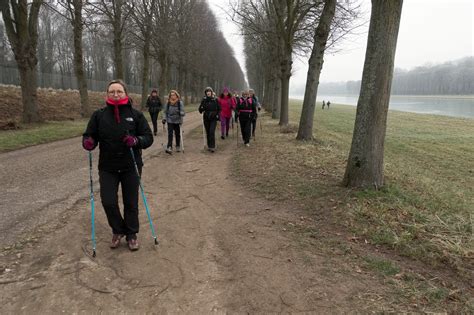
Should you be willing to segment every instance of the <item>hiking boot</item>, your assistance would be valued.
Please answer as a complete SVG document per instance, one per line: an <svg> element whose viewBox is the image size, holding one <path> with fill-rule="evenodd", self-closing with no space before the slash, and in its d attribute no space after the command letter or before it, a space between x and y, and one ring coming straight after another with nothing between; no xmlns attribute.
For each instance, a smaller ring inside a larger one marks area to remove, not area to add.
<svg viewBox="0 0 474 315"><path fill-rule="evenodd" d="M216 152L215 151L215 148L211 148L208 150L212 153Z"/></svg>
<svg viewBox="0 0 474 315"><path fill-rule="evenodd" d="M119 247L120 245L120 240L125 236L121 234L113 234L112 240L110 246L110 248L114 249Z"/></svg>
<svg viewBox="0 0 474 315"><path fill-rule="evenodd" d="M178 145L176 148L176 152L181 152L181 149Z"/></svg>
<svg viewBox="0 0 474 315"><path fill-rule="evenodd" d="M224 135L223 135L221 135L221 139L223 139L224 141L225 137Z"/></svg>
<svg viewBox="0 0 474 315"><path fill-rule="evenodd" d="M157 132L156 131L153 133L155 137L156 135L157 137Z"/></svg>
<svg viewBox="0 0 474 315"><path fill-rule="evenodd" d="M131 251L135 251L139 249L139 247L138 240L136 239L129 239L128 242L128 246Z"/></svg>
<svg viewBox="0 0 474 315"><path fill-rule="evenodd" d="M172 150L169 146L165 151L166 153L171 155L172 154Z"/></svg>
<svg viewBox="0 0 474 315"><path fill-rule="evenodd" d="M229 137L229 135L230 134L226 133L226 137Z"/></svg>

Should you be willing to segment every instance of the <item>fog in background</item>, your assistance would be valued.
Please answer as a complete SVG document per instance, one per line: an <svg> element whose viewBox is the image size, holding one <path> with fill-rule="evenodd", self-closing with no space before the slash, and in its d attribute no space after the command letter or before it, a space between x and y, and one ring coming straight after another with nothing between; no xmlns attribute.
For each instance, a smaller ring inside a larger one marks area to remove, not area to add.
<svg viewBox="0 0 474 315"><path fill-rule="evenodd" d="M473 38L474 34L473 27L474 6L472 0L404 0L395 63L395 67L408 70L421 65L442 63L448 61L474 55ZM363 19L367 21L365 26L357 30L358 35L350 36L340 43L336 54L326 54L325 60L320 79L321 83L336 82L361 79L369 24L371 4L369 0L362 0L361 4L365 13ZM226 38L234 49L237 58L243 69L245 69L245 62L241 50L245 48L238 28L230 20L227 14L223 13L222 8L230 12L228 0L208 0L218 19ZM294 61L293 75L290 82L290 96L301 96L304 92L307 69L307 58L297 57Z"/></svg>

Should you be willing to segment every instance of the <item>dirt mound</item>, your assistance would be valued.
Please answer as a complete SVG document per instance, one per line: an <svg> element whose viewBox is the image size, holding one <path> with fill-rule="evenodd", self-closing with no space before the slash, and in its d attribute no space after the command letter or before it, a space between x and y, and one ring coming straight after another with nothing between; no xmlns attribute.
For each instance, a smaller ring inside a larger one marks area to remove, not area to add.
<svg viewBox="0 0 474 315"><path fill-rule="evenodd" d="M78 90L58 90L52 89L40 88L37 90L39 111L41 116L44 120L51 121L73 120L81 118L80 111L80 96ZM14 86L0 85L0 112L4 114L0 118L0 129L18 129L21 121L23 109L21 99L21 91L20 87ZM91 109L101 108L104 103L104 92L95 92L89 91L89 102ZM141 96L135 94L131 96L138 105L141 100Z"/></svg>

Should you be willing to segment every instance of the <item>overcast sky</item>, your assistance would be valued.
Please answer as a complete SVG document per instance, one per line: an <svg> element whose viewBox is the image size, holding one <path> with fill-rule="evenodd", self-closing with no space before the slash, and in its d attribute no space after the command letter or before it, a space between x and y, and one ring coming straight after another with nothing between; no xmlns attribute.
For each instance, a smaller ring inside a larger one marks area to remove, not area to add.
<svg viewBox="0 0 474 315"><path fill-rule="evenodd" d="M440 63L451 60L474 55L474 4L474 0L404 0L395 63L396 67L407 69L429 63ZM321 76L321 82L331 82L361 79L367 39L368 23L366 27L357 31L363 35L351 36L339 45L341 51L336 54L327 54ZM219 21L227 39L232 41L232 47L242 47L242 39L239 34L239 30L222 12L220 7L228 8L229 0L208 0ZM307 59L295 60L293 74L291 78L290 90L300 90L305 85L307 68L306 64ZM370 19L371 0L362 0L366 21ZM244 58L241 52L236 52L236 57L244 68Z"/></svg>

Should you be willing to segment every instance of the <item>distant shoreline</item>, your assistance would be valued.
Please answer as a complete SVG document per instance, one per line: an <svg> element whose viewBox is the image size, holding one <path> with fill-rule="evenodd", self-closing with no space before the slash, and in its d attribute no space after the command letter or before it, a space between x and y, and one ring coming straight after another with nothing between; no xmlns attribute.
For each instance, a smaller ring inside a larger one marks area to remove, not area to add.
<svg viewBox="0 0 474 315"><path fill-rule="evenodd" d="M466 95L415 95L406 94L408 95L400 94L393 94L389 96L392 97L404 97L425 98L437 98L458 99L473 99L474 101L474 94ZM347 96L356 97L360 96L357 94L329 94L322 93L321 96L337 96L342 97ZM293 95L289 97L295 99L299 100L303 100L304 99L304 95L299 96L297 95Z"/></svg>

